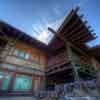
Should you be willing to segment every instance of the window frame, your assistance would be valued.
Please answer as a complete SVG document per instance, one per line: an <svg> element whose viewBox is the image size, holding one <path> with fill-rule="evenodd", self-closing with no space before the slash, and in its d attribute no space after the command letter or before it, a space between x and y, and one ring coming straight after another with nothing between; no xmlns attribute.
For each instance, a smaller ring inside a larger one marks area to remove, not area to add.
<svg viewBox="0 0 100 100"><path fill-rule="evenodd" d="M31 58L31 54L28 52L26 52L22 50L16 48L13 53L14 56L21 58L25 60L31 60L29 61L33 60ZM23 52L23 56L22 54ZM28 54L28 58L27 56ZM17 52L17 53L16 54L16 52Z"/></svg>

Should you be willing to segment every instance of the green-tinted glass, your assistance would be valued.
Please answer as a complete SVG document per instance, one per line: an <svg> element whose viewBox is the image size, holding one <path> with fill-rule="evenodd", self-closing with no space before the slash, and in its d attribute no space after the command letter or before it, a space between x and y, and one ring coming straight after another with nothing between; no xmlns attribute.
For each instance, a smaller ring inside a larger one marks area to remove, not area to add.
<svg viewBox="0 0 100 100"><path fill-rule="evenodd" d="M32 78L27 76L17 75L16 78L14 86L14 91L26 91L31 89L32 82Z"/></svg>
<svg viewBox="0 0 100 100"><path fill-rule="evenodd" d="M1 81L3 77L3 73L1 72L0 72L0 79Z"/></svg>
<svg viewBox="0 0 100 100"><path fill-rule="evenodd" d="M10 74L6 74L5 78L2 85L2 90L7 90L8 88L9 83L11 78Z"/></svg>

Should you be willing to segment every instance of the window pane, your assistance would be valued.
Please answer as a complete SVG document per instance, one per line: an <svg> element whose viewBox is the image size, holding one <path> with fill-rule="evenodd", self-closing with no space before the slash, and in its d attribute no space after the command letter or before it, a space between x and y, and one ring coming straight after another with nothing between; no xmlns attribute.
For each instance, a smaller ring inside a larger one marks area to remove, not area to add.
<svg viewBox="0 0 100 100"><path fill-rule="evenodd" d="M22 51L20 51L20 55L19 56L23 58L25 57L25 53Z"/></svg>
<svg viewBox="0 0 100 100"><path fill-rule="evenodd" d="M30 58L30 54L28 53L25 54L25 59L29 59Z"/></svg>
<svg viewBox="0 0 100 100"><path fill-rule="evenodd" d="M18 56L19 54L19 50L17 48L14 52L14 55Z"/></svg>
<svg viewBox="0 0 100 100"><path fill-rule="evenodd" d="M9 83L11 78L10 74L7 73L3 82L2 86L2 90L7 90L8 88Z"/></svg>
<svg viewBox="0 0 100 100"><path fill-rule="evenodd" d="M3 73L1 72L0 72L0 79L1 81L3 77Z"/></svg>
<svg viewBox="0 0 100 100"><path fill-rule="evenodd" d="M26 91L31 89L32 85L32 78L28 76L21 75L17 75L16 78L14 85L14 91L25 91L26 89Z"/></svg>

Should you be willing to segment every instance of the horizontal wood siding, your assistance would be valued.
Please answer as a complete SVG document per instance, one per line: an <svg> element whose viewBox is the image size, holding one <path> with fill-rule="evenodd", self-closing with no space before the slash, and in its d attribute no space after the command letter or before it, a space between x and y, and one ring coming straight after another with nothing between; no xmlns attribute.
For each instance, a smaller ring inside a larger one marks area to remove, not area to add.
<svg viewBox="0 0 100 100"><path fill-rule="evenodd" d="M41 67L47 67L47 58L48 58L46 53L42 51L38 50L40 49L34 48L32 47L27 44L20 41L17 42L15 47L18 49L23 50L25 52L29 52L32 56L31 60L37 62L40 66Z"/></svg>

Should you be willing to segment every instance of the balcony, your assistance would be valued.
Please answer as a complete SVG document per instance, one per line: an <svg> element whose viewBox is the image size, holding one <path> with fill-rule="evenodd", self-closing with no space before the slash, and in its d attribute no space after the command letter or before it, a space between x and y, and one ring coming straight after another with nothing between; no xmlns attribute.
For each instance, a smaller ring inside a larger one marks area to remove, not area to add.
<svg viewBox="0 0 100 100"><path fill-rule="evenodd" d="M72 66L71 68L70 63L67 63L63 64L59 66L55 66L49 67L46 71L48 76L49 75L54 74L60 72L72 69Z"/></svg>

